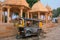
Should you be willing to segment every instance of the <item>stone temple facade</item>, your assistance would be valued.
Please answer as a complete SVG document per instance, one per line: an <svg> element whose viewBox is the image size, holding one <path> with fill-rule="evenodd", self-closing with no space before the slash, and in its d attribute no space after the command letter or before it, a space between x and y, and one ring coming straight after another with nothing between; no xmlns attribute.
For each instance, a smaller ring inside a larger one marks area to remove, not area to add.
<svg viewBox="0 0 60 40"><path fill-rule="evenodd" d="M17 13L19 17L20 16L20 17L23 17L23 14L24 14L24 18L34 18L34 16L36 16L36 18L35 19L42 19L42 20L45 20L46 23L48 20L49 19L49 16L51 18L52 17L52 11L51 8L48 5L45 8L44 5L39 1L33 5L33 7L31 8L29 7L29 4L26 2L26 0L5 0L4 2L0 2L0 21L1 23L12 23L10 21L12 21L12 15L13 15L13 13ZM6 20L5 20L5 14L8 14L6 15L7 17ZM33 14L35 14L33 15ZM43 16L43 17L42 17ZM7 21L6 21L7 20ZM6 22L5 21L6 21Z"/></svg>

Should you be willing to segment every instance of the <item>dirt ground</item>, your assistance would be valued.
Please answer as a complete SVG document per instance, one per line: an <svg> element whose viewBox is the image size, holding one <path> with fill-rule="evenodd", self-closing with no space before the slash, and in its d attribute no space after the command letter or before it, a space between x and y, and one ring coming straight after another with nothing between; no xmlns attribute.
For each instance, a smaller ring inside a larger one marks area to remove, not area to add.
<svg viewBox="0 0 60 40"><path fill-rule="evenodd" d="M15 36L11 37L4 38L0 38L0 40L60 40L60 25L56 27L55 27L49 30L51 31L46 34L45 35L44 39L43 37L38 38L37 36L35 37L31 37L23 39L22 38L20 39L16 39L16 37Z"/></svg>
<svg viewBox="0 0 60 40"><path fill-rule="evenodd" d="M52 29L52 31L46 34L46 38L42 40L60 40L60 25Z"/></svg>

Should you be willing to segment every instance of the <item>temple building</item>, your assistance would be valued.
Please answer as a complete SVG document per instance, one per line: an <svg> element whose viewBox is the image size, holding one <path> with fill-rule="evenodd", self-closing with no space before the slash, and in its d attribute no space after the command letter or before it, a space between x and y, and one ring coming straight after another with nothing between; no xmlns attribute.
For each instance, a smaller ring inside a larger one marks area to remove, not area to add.
<svg viewBox="0 0 60 40"><path fill-rule="evenodd" d="M30 12L33 17L36 16L38 17L35 17L41 20L43 20L44 23L48 23L48 18L50 22L51 20L49 19L52 18L52 11L50 7L48 6L44 7L44 5L39 1L33 5L32 10L30 10ZM51 18L49 18L49 17L50 17Z"/></svg>
<svg viewBox="0 0 60 40"><path fill-rule="evenodd" d="M45 8L44 6L39 0L38 2L34 4L32 8L30 8L28 2L27 4L26 0L5 0L4 2L0 2L0 16L1 14L0 22L5 23L11 23L12 19L12 17L13 13L17 13L20 17L29 18L35 18L43 20L47 23L48 21L48 16L51 17L52 16L52 12L51 8L47 5ZM12 2L12 3L11 4L11 2ZM23 17L23 15L24 15L24 16ZM6 17L6 18L5 19L5 17Z"/></svg>
<svg viewBox="0 0 60 40"><path fill-rule="evenodd" d="M48 4L46 7L48 10L48 21L51 22L52 20L52 10L50 6Z"/></svg>
<svg viewBox="0 0 60 40"><path fill-rule="evenodd" d="M27 0L6 0L2 3L0 3L1 6L0 7L1 12L0 13L2 17L1 18L1 22L6 23L11 23L9 22L13 19L11 18L13 13L17 13L21 18L23 14L23 11L26 15L27 13L27 12L30 8L29 9L29 4L25 1ZM5 22L5 15L7 11L7 22ZM11 4L11 2L12 2L12 3Z"/></svg>

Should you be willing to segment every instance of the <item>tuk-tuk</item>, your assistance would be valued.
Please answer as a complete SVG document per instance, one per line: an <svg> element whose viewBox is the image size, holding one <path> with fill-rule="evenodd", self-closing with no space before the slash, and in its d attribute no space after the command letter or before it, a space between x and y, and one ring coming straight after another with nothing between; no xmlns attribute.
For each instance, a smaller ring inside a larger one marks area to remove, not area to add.
<svg viewBox="0 0 60 40"><path fill-rule="evenodd" d="M40 20L34 19L28 19L24 18L20 18L16 21L19 21L15 24L18 30L18 33L16 37L18 38L23 37L31 36L34 35L38 35L40 33L40 29L39 24Z"/></svg>

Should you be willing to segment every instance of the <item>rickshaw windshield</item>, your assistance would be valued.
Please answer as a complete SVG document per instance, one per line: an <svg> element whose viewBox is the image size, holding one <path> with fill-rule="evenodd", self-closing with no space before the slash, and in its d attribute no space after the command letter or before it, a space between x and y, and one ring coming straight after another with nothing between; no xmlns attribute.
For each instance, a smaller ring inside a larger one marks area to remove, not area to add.
<svg viewBox="0 0 60 40"><path fill-rule="evenodd" d="M38 23L40 22L37 21L33 21L32 24L33 27L38 27Z"/></svg>
<svg viewBox="0 0 60 40"><path fill-rule="evenodd" d="M33 20L26 20L25 22L25 26L28 27L38 27L38 23L40 22Z"/></svg>

